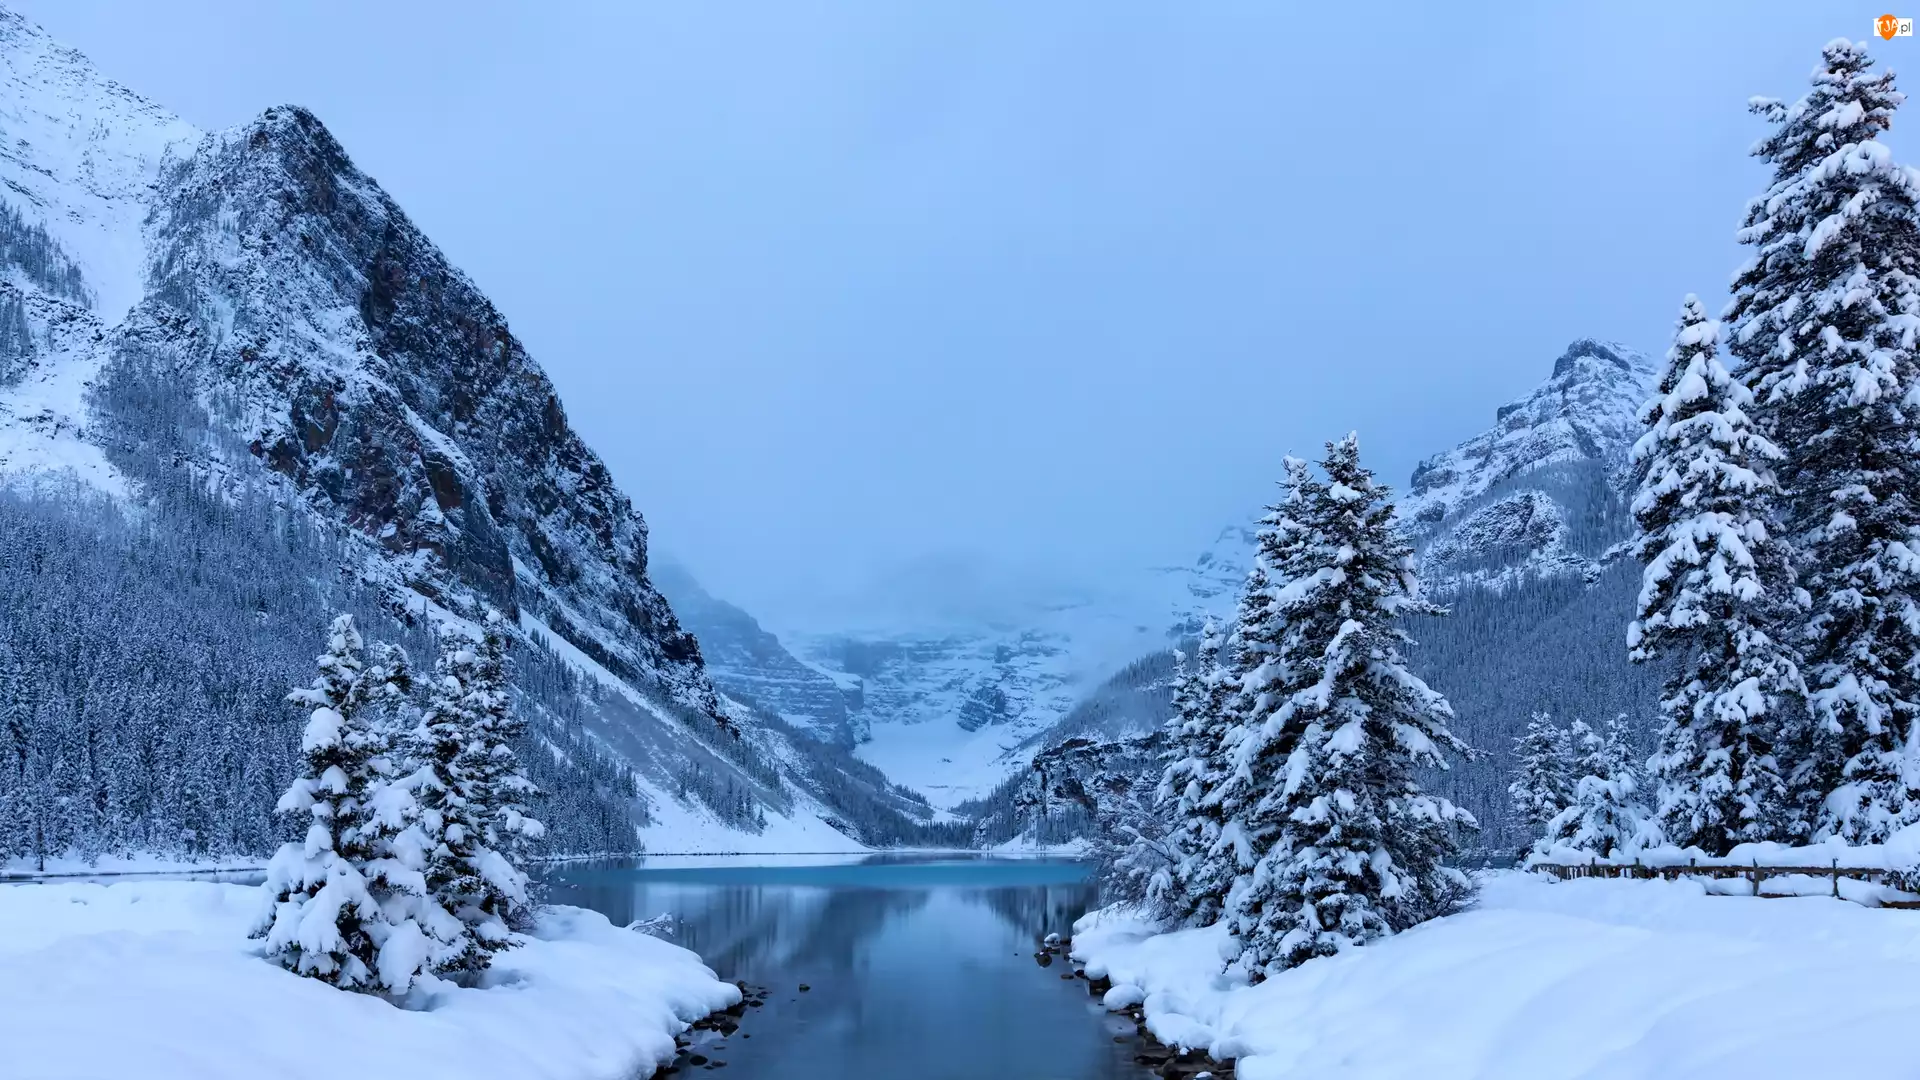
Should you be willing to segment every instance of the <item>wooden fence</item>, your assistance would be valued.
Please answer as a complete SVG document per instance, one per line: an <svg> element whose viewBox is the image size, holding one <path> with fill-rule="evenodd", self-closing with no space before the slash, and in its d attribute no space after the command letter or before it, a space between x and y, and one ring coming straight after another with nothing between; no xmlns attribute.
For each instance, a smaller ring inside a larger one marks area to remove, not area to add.
<svg viewBox="0 0 1920 1080"><path fill-rule="evenodd" d="M1803 876L1831 879L1831 896L1840 898L1840 879L1845 878L1880 884L1893 884L1898 871L1880 868L1841 867L1836 860L1828 867L1806 866L1718 865L1644 865L1637 861L1631 864L1536 864L1528 868L1550 873L1563 880L1594 877L1611 878L1677 880L1684 877L1708 877L1722 879L1743 879L1751 882L1751 896L1778 899L1806 893L1765 893L1762 888L1764 881L1770 877ZM1920 900L1882 902L1877 906L1904 909L1920 909Z"/></svg>

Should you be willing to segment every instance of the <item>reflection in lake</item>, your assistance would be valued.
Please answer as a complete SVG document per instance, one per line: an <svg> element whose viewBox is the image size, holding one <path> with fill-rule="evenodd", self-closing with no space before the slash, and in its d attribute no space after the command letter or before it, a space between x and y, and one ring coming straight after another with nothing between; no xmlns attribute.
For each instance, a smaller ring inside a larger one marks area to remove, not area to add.
<svg viewBox="0 0 1920 1080"><path fill-rule="evenodd" d="M1132 1060L1131 1024L1106 1015L1080 984L1061 985L1059 966L1039 971L1032 954L1046 933L1068 933L1075 918L1097 904L1097 890L1080 864L1036 860L871 858L828 865L745 866L731 860L642 860L557 866L546 873L550 901L594 908L621 925L670 912L677 922L672 940L699 953L723 977L770 988L766 1007L750 1010L739 1033L699 1049L737 1077L815 1078L860 1076L922 1080L1088 1080L1146 1075Z"/></svg>

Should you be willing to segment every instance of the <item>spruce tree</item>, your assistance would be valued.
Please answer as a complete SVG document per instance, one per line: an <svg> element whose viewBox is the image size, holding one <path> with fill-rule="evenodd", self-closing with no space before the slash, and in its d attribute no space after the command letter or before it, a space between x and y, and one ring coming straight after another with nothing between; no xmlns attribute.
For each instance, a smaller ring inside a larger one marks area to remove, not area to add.
<svg viewBox="0 0 1920 1080"><path fill-rule="evenodd" d="M1444 613L1421 597L1411 549L1397 531L1387 491L1360 465L1357 436L1328 444L1323 481L1295 472L1286 517L1292 534L1268 593L1271 608L1261 628L1275 644L1261 662L1284 693L1262 693L1241 720L1243 735L1235 747L1235 774L1260 793L1242 812L1255 863L1229 897L1228 923L1242 950L1239 964L1254 979L1387 935L1453 909L1471 894L1470 880L1442 861L1456 850L1455 829L1472 825L1472 817L1448 800L1423 792L1416 774L1470 751L1450 730L1452 711L1444 697L1407 669L1401 650L1410 640L1400 623L1407 615ZM1263 681L1250 674L1249 689Z"/></svg>
<svg viewBox="0 0 1920 1080"><path fill-rule="evenodd" d="M1172 714L1167 730L1167 762L1156 796L1170 827L1167 845L1173 863L1166 888L1160 893L1156 907L1162 917L1182 925L1205 926L1218 920L1232 877L1231 866L1214 856L1222 824L1219 802L1214 797L1223 778L1220 739L1230 699L1229 680L1221 665L1222 638L1210 617L1205 621L1192 666L1177 652Z"/></svg>
<svg viewBox="0 0 1920 1080"><path fill-rule="evenodd" d="M371 667L361 659L363 643L350 614L334 619L314 683L289 695L289 702L312 707L302 739L303 768L276 808L308 819L304 839L283 845L270 862L263 890L270 902L254 935L265 938L265 955L292 971L346 988L404 993L433 958L458 939L459 925L429 901L419 866L425 860L419 836L408 829L415 812L410 789L393 781L390 723L380 714L405 694L404 654L384 649Z"/></svg>
<svg viewBox="0 0 1920 1080"><path fill-rule="evenodd" d="M1301 458L1285 457L1280 499L1265 509L1256 532L1255 558L1237 605L1232 640L1231 667L1222 673L1223 698L1213 742L1215 786L1201 803L1216 822L1213 842L1201 867L1220 915L1225 915L1234 885L1255 868L1259 855L1276 841L1274 823L1253 818L1252 811L1266 799L1274 782L1271 771L1262 771L1252 759L1263 752L1269 760L1284 760L1298 732L1273 722L1274 715L1311 677L1288 649L1288 611L1277 602L1280 587L1307 571L1311 535L1302 517L1313 480L1311 466ZM1263 742L1243 755L1243 746L1256 737Z"/></svg>
<svg viewBox="0 0 1920 1080"><path fill-rule="evenodd" d="M11 660L0 662L0 867L10 858L29 858L33 853L29 761L32 743L34 703L33 688L22 666Z"/></svg>
<svg viewBox="0 0 1920 1080"><path fill-rule="evenodd" d="M422 828L428 839L427 886L437 901L455 914L467 928L460 946L440 958L440 972L470 974L487 968L495 951L512 946L511 925L523 920L527 899L527 878L494 844L501 837L519 834L503 829L498 818L503 804L518 812L514 789L498 791L502 775L519 775L495 759L503 716L508 710L505 687L503 626L495 616L478 641L462 627L448 627L442 639L427 707L416 733Z"/></svg>
<svg viewBox="0 0 1920 1080"><path fill-rule="evenodd" d="M1779 759L1781 735L1800 722L1805 692L1791 644L1774 637L1780 628L1792 628L1801 612L1783 539L1773 516L1779 489L1771 468L1784 454L1752 426L1750 392L1716 357L1717 327L1694 296L1687 296L1658 394L1642 411L1647 430L1631 451L1638 487L1632 506L1638 529L1633 550L1645 567L1636 618L1627 631L1630 656L1636 662L1664 659L1670 670L1661 704L1663 724L1653 770L1658 784L1655 812L1669 841L1720 855L1742 841L1790 840L1794 831Z"/></svg>
<svg viewBox="0 0 1920 1080"><path fill-rule="evenodd" d="M1527 826L1534 841L1544 837L1548 826L1573 800L1572 763L1568 733L1555 725L1547 712L1535 711L1524 734L1514 739L1515 779L1509 784L1508 795L1516 818Z"/></svg>
<svg viewBox="0 0 1920 1080"><path fill-rule="evenodd" d="M1176 648L1172 651L1174 667L1169 686L1169 717L1164 726L1166 747L1160 781L1154 792L1155 808L1167 822L1167 845L1171 863L1164 888L1149 889L1149 902L1154 913L1163 919L1184 922L1187 903L1180 881L1187 852L1192 846L1187 837L1188 811L1185 801L1197 764L1186 725L1196 718L1195 697L1197 685L1189 668L1188 657L1184 650Z"/></svg>
<svg viewBox="0 0 1920 1080"><path fill-rule="evenodd" d="M470 807L482 832L479 842L483 847L475 867L483 884L476 909L514 929L530 929L532 913L527 872L534 846L545 835L542 823L531 816L531 801L538 793L519 761L514 746L522 738L526 724L513 707L508 684L506 623L497 611L489 611L479 639L460 650L460 675L471 735L459 764L471 784ZM483 938L496 932L485 921L474 924Z"/></svg>
<svg viewBox="0 0 1920 1080"><path fill-rule="evenodd" d="M1661 842L1662 837L1641 801L1641 774L1634 764L1626 718L1619 717L1609 723L1604 737L1580 720L1573 721L1569 735L1579 758L1577 769L1580 775L1574 786L1573 801L1549 824L1543 848L1556 846L1571 848L1604 858L1616 858Z"/></svg>
<svg viewBox="0 0 1920 1080"><path fill-rule="evenodd" d="M1890 73L1873 74L1864 47L1839 39L1826 46L1809 95L1792 106L1757 100L1752 108L1776 126L1754 151L1774 168L1771 185L1750 206L1739 239L1755 253L1737 275L1728 312L1730 350L1743 362L1738 374L1755 395L1754 419L1783 454L1775 472L1788 495L1784 524L1810 608L1782 638L1800 650L1808 695L1808 722L1781 735L1797 756L1786 776L1796 808L1808 816L1813 837L1873 843L1920 816L1905 745L1920 711L1920 470L1914 414L1920 403L1914 336L1920 309L1920 184L1877 139L1903 100Z"/></svg>

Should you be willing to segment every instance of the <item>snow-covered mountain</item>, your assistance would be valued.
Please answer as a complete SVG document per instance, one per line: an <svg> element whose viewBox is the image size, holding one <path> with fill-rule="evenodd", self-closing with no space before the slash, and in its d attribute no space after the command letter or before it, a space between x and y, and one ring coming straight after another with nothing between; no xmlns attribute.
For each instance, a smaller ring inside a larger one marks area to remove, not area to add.
<svg viewBox="0 0 1920 1080"><path fill-rule="evenodd" d="M1021 744L1056 720L1118 663L1158 636L1158 627L1119 625L1109 612L1077 606L1038 610L1023 624L795 635L791 645L813 665L850 684L857 706L851 714L860 757L880 767L888 776L947 808L985 793L1028 757Z"/></svg>
<svg viewBox="0 0 1920 1080"><path fill-rule="evenodd" d="M1658 368L1652 360L1620 344L1581 339L1555 360L1550 378L1526 396L1496 409L1494 427L1420 463L1397 510L1422 559L1422 576L1430 593L1450 606L1448 617L1418 620L1412 657L1421 674L1449 695L1460 717L1455 729L1489 758L1455 769L1441 781L1483 821L1485 842L1496 849L1509 843L1502 776L1510 739L1535 708L1599 721L1618 713L1649 717L1655 680L1625 661L1624 630L1638 578L1638 564L1620 558L1619 545L1632 529L1627 509L1627 453L1640 430L1638 411L1657 383ZM1030 741L1028 751L1076 737L1117 738L1143 733L1165 718L1172 657L1163 647L1126 665ZM1254 525L1231 525L1189 565L1155 572L1171 584L1173 637L1190 639L1205 614L1229 621L1251 562Z"/></svg>
<svg viewBox="0 0 1920 1080"><path fill-rule="evenodd" d="M1637 415L1658 380L1658 367L1650 358L1619 344L1584 339L1574 342L1555 362L1550 379L1527 396L1497 409L1495 427L1419 464L1397 509L1421 549L1423 570L1430 587L1443 594L1468 586L1542 576L1596 574L1609 546L1623 538L1630 527L1619 495L1629 448L1642 430Z"/></svg>
<svg viewBox="0 0 1920 1080"><path fill-rule="evenodd" d="M1255 542L1256 526L1251 518L1248 523L1230 525L1220 530L1211 544L1189 564L1155 568L1151 575L1152 589L1165 595L1172 626L1170 636L1177 640L1197 638L1207 618L1223 619L1230 616L1250 568L1250 554Z"/></svg>
<svg viewBox="0 0 1920 1080"><path fill-rule="evenodd" d="M698 638L710 677L723 692L737 700L752 703L821 738L851 748L865 731L856 721L863 701L858 677L834 675L797 659L774 633L766 629L748 612L709 593L685 568L670 560L659 560L654 566L654 579L682 621Z"/></svg>
<svg viewBox="0 0 1920 1080"><path fill-rule="evenodd" d="M1400 510L1422 556L1422 574L1431 593L1451 609L1447 617L1417 620L1411 629L1419 644L1409 655L1420 673L1449 696L1459 718L1454 730L1488 756L1455 769L1442 782L1483 823L1482 841L1498 851L1518 844L1520 831L1510 826L1504 784L1511 741L1535 709L1598 723L1623 713L1643 729L1652 722L1659 674L1626 661L1625 630L1639 585L1640 567L1621 547L1632 533L1628 452L1641 429L1637 413L1657 385L1659 369L1651 359L1618 344L1580 339L1556 360L1550 378L1532 394L1497 409L1494 428L1418 466Z"/></svg>
<svg viewBox="0 0 1920 1080"><path fill-rule="evenodd" d="M899 620L832 630L790 631L777 636L737 606L712 597L684 571L673 567L660 575L661 584L704 647L714 679L726 693L755 704L844 747L945 809L984 794L1032 755L1032 738L1055 722L1118 667L1166 638L1163 616L1138 617L1124 606L1072 600L1040 604L996 618Z"/></svg>
<svg viewBox="0 0 1920 1080"><path fill-rule="evenodd" d="M1173 644L1193 638L1205 616L1229 620L1251 562L1254 525L1229 525L1189 564L1146 570L1126 600L1038 605L1012 618L902 622L867 630L773 634L740 609L710 597L689 579L664 578L675 605L706 647L719 685L856 748L861 757L945 807L983 795L1043 748L1074 736L1120 737L1144 731L1164 719ZM1462 708L1461 730L1499 757L1508 731L1536 707L1600 718L1643 704L1649 681L1614 649L1637 574L1614 550L1630 528L1623 489L1626 453L1639 429L1637 413L1658 375L1654 362L1623 345L1584 339L1570 344L1539 388L1495 410L1493 428L1421 463L1399 504L1402 519L1420 551L1429 590L1453 605L1454 616L1421 625L1416 660ZM1455 772L1456 791L1499 831L1503 819L1484 764Z"/></svg>
<svg viewBox="0 0 1920 1080"><path fill-rule="evenodd" d="M1583 339L1573 342L1554 363L1551 376L1528 395L1495 409L1495 427L1420 462L1396 504L1396 513L1421 556L1422 578L1429 590L1445 596L1468 587L1563 575L1592 576L1631 527L1622 502L1628 451L1641 432L1638 413L1660 377L1656 362L1621 344ZM1250 566L1255 524L1230 525L1189 565L1158 570L1192 598L1192 611L1176 613L1177 622L1205 615L1228 616Z"/></svg>
<svg viewBox="0 0 1920 1080"><path fill-rule="evenodd" d="M294 559L292 533L263 540L308 572L266 589L275 599L318 590L335 606L361 605L397 636L497 605L523 630L521 687L559 769L550 777L597 776L566 811L647 822L653 847L836 849L911 825L912 807L871 771L715 690L697 643L649 579L647 524L571 426L552 384L489 302L304 108L279 106L232 130L203 133L109 79L18 15L0 10L0 479L34 521L54 506L103 499L144 521L145 535L185 535L189 522L248 513L290 514L325 535ZM17 624L0 655L14 653L23 685L58 670ZM54 770L75 733L48 723L27 738ZM273 626L259 630L310 656L321 626ZM88 739L116 720L80 714ZM155 573L142 587L170 590L169 573ZM192 734L164 727L162 742Z"/></svg>

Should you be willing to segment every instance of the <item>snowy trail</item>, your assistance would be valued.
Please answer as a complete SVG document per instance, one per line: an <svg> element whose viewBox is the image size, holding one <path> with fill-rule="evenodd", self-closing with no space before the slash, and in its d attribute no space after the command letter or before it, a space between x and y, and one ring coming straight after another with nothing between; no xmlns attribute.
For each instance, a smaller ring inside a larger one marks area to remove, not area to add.
<svg viewBox="0 0 1920 1080"><path fill-rule="evenodd" d="M1219 928L1155 936L1139 922L1110 914L1081 921L1073 955L1115 983L1111 1005L1144 998L1149 1027L1160 1039L1236 1059L1242 1080L1306 1076L1424 1080L1687 1077L1919 1076L1907 1022L1920 1006L1920 916L1821 898L1763 900L1708 896L1697 883L1595 880L1551 883L1517 873L1488 875L1480 906L1369 947L1308 964L1253 988L1222 985L1217 958L1225 937Z"/></svg>

